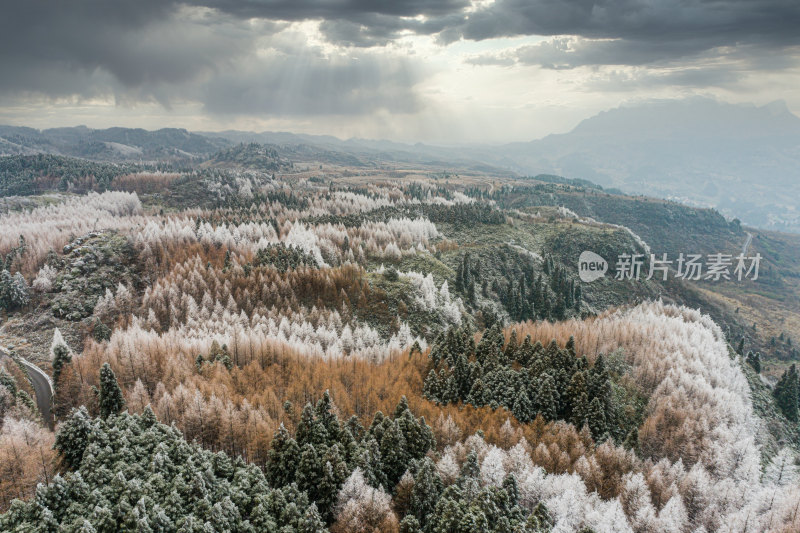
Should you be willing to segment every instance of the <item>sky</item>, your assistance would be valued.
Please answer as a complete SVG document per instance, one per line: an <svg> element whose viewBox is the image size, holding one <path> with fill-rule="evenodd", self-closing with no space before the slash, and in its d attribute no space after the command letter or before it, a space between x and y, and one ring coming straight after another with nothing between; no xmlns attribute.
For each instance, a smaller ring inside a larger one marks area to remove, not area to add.
<svg viewBox="0 0 800 533"><path fill-rule="evenodd" d="M95 128L120 126L148 128L181 127L196 131L265 130L436 143L494 143L529 140L573 129L581 120L609 108L650 100L708 96L727 102L763 104L783 99L791 111L800 115L800 0L189 0L181 3L170 0L3 0L0 11L0 123L41 128L84 124Z"/></svg>

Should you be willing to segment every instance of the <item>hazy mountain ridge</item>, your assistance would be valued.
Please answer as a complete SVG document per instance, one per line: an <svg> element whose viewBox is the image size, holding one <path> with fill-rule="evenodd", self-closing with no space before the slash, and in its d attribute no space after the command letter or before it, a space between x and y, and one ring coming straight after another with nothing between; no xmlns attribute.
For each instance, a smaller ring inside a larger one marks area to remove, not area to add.
<svg viewBox="0 0 800 533"><path fill-rule="evenodd" d="M800 120L780 102L760 107L725 104L705 98L679 101L656 102L606 111L584 121L569 133L552 135L536 141L505 145L499 151L514 163L513 170L524 173L549 172L594 180L604 186L616 186L627 191L674 199L692 204L714 206L729 216L737 216L747 223L757 226L796 231L800 230L800 219L793 201L800 193Z"/></svg>
<svg viewBox="0 0 800 533"><path fill-rule="evenodd" d="M102 160L138 160L208 158L220 150L251 142L278 147L296 161L316 161L353 166L371 166L376 164L457 165L469 168L533 175L546 173L590 180L606 187L679 201L691 205L713 207L752 226L796 232L800 231L800 214L793 202L800 194L800 120L781 101L762 106L728 104L705 98L679 100L651 101L605 111L585 120L568 133L550 135L538 140L495 146L438 146L420 143L412 144L383 140L351 139L343 140L327 135L314 135L285 132L191 132L181 129L167 128L155 131L124 128L93 130L84 126L43 130L21 127L0 126L0 154L52 153Z"/></svg>
<svg viewBox="0 0 800 533"><path fill-rule="evenodd" d="M800 216L791 200L800 194L800 118L791 113L783 101L760 106L727 104L703 97L682 100L652 101L605 111L585 120L568 133L550 135L538 140L495 146L452 147L358 139L341 140L335 137L275 132L249 133L228 131L214 134L236 142L303 143L352 154L388 160L429 163L433 160L474 164L478 162L522 174L548 173L591 180L605 187L616 187L629 192L671 199L692 205L716 207L728 217L736 217L753 226L800 232Z"/></svg>
<svg viewBox="0 0 800 533"><path fill-rule="evenodd" d="M0 155L25 155L37 153L45 153L103 160L158 159L180 159L205 157L233 143L222 138L201 135L177 128L165 128L153 131L136 128L115 127L106 129L91 129L85 126L55 128L40 130L24 127L0 126Z"/></svg>

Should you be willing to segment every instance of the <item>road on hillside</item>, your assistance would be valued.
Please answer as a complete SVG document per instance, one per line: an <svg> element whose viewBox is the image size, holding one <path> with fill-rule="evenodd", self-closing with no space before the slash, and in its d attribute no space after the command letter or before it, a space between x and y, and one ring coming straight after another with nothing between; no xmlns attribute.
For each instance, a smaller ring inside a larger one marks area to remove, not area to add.
<svg viewBox="0 0 800 533"><path fill-rule="evenodd" d="M751 233L747 232L747 237L746 241L743 246L743 250L741 254L746 255L748 249L752 241L753 237Z"/></svg>
<svg viewBox="0 0 800 533"><path fill-rule="evenodd" d="M22 358L19 358L26 369L35 393L37 406L47 427L52 431L54 428L54 421L51 406L52 406L53 390L48 376L37 366ZM4 347L0 345L0 355L5 355L10 357L9 351Z"/></svg>

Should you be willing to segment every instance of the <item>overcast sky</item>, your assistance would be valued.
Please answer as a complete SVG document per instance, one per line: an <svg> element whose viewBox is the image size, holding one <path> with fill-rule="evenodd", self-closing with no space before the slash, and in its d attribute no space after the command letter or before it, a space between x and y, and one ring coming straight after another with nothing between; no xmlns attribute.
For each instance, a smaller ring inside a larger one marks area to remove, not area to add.
<svg viewBox="0 0 800 533"><path fill-rule="evenodd" d="M800 0L476 0L191 0L185 3L168 0L9 0L0 9L0 123L43 127L85 124L90 126L183 127L194 130L275 130L426 142L496 142L526 140L568 130L597 111L644 99L710 95L725 101L763 104L782 98L796 115L800 109Z"/></svg>

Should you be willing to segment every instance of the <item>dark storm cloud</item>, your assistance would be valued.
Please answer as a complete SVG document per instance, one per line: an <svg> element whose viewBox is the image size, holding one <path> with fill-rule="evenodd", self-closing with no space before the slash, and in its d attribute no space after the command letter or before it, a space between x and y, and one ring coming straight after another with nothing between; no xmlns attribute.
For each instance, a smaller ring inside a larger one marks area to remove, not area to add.
<svg viewBox="0 0 800 533"><path fill-rule="evenodd" d="M410 110L419 105L412 90L420 72L402 59L385 56L383 62L371 51L331 61L303 40L272 38L287 26L282 15L279 20L245 19L246 10L232 9L228 12L162 1L110 2L106 0L53 3L35 0L10 7L0 19L0 96L47 98L113 96L119 102L159 101L168 108L174 101L199 101L210 112L246 114L256 112L276 114L344 113L357 114L379 109Z"/></svg>
<svg viewBox="0 0 800 533"><path fill-rule="evenodd" d="M246 112L244 101L269 114L288 109L298 113L358 113L378 109L411 110L420 104L413 93L421 71L384 48L404 34L433 35L441 45L461 39L475 40L524 35L565 36L494 56L480 56L469 60L475 64L529 64L557 70L596 65L657 67L716 54L731 56L725 48L745 49L750 63L772 61L772 69L784 68L774 61L776 51L800 45L800 1L791 0L499 0L473 9L467 0L185 0L78 0L74 1L20 0L5 3L0 18L0 95L33 95L46 98L112 96L123 102L157 100L167 106L176 99L195 99L212 112ZM318 20L323 37L335 45L350 47L352 53L333 62L306 43L283 51L264 41L284 29L290 21ZM293 94L280 94L290 84Z"/></svg>
<svg viewBox="0 0 800 533"><path fill-rule="evenodd" d="M305 0L194 0L199 4L244 18L262 18L274 20L296 21L314 19L343 20L358 20L365 16L376 15L411 18L420 15L431 17L445 16L457 12L461 12L471 4L468 0Z"/></svg>
<svg viewBox="0 0 800 533"><path fill-rule="evenodd" d="M439 42L445 44L460 39L479 41L492 38L533 35L546 36L569 35L595 39L617 39L652 48L661 45L668 51L676 51L679 57L692 50L699 51L742 43L761 43L766 49L800 43L800 3L796 0L500 0L472 10L467 0L419 0L405 1L359 0L190 0L193 4L212 7L236 17L292 21L314 19L324 20L321 30L331 42L355 46L384 46L405 32L423 35L437 35ZM608 61L598 53L597 61Z"/></svg>
<svg viewBox="0 0 800 533"><path fill-rule="evenodd" d="M193 80L201 73L214 68L216 63L245 52L248 46L243 29L226 33L217 32L214 20L188 22L178 17L179 8L159 0L145 0L136 2L96 0L74 2L52 2L40 0L25 0L4 8L0 23L0 63L4 72L0 79L0 91L41 93L53 97L76 95L93 96L109 89L139 91L146 85L164 83L177 84Z"/></svg>
<svg viewBox="0 0 800 533"><path fill-rule="evenodd" d="M581 0L536 0L532 2L517 0L501 0L473 14L461 28L459 37L474 40L525 35L556 36L571 36L551 39L535 45L521 47L512 52L473 57L467 61L473 64L527 64L552 69L569 69L584 66L600 65L659 66L709 54L726 55L729 47L745 47L755 62L762 59L769 63L776 50L785 50L800 44L800 2L793 0L652 0L593 1Z"/></svg>
<svg viewBox="0 0 800 533"><path fill-rule="evenodd" d="M577 35L589 38L616 38L642 42L675 42L689 39L704 47L713 47L755 41L777 45L800 44L800 3L795 0L544 0L499 0L472 14L462 27L462 36L467 39L478 40L504 36L533 35Z"/></svg>

